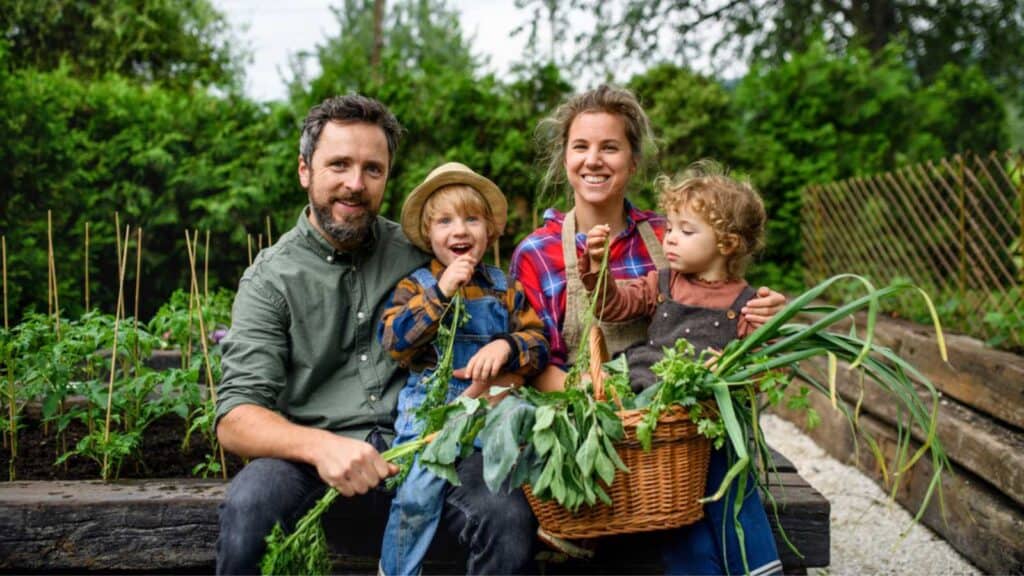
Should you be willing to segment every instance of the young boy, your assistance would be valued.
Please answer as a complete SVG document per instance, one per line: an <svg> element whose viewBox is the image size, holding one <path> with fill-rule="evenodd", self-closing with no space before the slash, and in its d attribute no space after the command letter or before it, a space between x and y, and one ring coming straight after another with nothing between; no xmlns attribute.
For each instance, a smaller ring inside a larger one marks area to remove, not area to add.
<svg viewBox="0 0 1024 576"><path fill-rule="evenodd" d="M408 197L402 209L401 228L413 244L435 256L431 263L399 282L383 316L379 334L383 345L400 364L410 369L410 375L399 395L395 445L417 438L423 425L415 420L415 411L428 394L424 382L433 371L441 353L433 346L440 319L451 298L461 290L470 320L456 331L453 368L465 368L466 379L452 378L446 402L462 394L476 396L487 391L491 380L501 372L513 372L528 378L547 366L549 351L541 320L529 304L519 282L511 285L501 269L481 263L487 249L502 232L507 218L507 202L497 185L460 163L447 163L435 169ZM437 527L442 509L445 481L426 470L417 460L394 498L382 548L381 569L384 574L417 574Z"/></svg>
<svg viewBox="0 0 1024 576"><path fill-rule="evenodd" d="M744 337L755 329L739 313L746 302L756 294L741 277L751 257L762 247L766 216L760 196L750 185L727 176L720 165L707 161L694 164L676 182L664 177L658 179L659 203L669 220L662 243L669 268L650 272L646 277L619 283L609 281L603 290L595 286L609 232L608 226L596 226L587 234L588 257L578 261L583 284L600 299L597 315L606 321L620 321L642 316L651 319L646 340L626 350L632 387L637 391L655 384L656 378L649 368L662 357L663 347L673 347L678 339L686 338L698 352L710 348L720 350L733 339ZM664 553L673 573L745 573L733 520L734 493L730 492L723 499L706 505L704 518L671 537ZM782 572L770 525L755 488L745 498L738 517L744 529L744 545L750 573L759 575ZM717 490L727 469L724 449L713 451L708 474L708 492Z"/></svg>

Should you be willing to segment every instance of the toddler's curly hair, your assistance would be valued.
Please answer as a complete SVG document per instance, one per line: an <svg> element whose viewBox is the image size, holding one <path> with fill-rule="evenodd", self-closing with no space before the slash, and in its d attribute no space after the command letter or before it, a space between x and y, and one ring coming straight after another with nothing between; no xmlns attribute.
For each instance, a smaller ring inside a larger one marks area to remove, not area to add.
<svg viewBox="0 0 1024 576"><path fill-rule="evenodd" d="M688 208L708 222L714 231L720 250L727 247L729 234L734 235L739 241L727 259L727 274L731 280L741 279L753 256L764 248L764 234L766 215L762 199L748 180L731 177L723 165L715 161L705 159L692 164L683 172L674 178L664 175L658 177L654 183L659 196L659 206L666 214Z"/></svg>

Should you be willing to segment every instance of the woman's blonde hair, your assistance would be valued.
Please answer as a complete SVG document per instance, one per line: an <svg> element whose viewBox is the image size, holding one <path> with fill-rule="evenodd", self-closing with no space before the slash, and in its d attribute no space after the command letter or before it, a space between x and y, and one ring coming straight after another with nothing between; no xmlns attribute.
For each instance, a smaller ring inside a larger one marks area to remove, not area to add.
<svg viewBox="0 0 1024 576"><path fill-rule="evenodd" d="M543 151L542 161L546 166L541 188L548 190L564 178L564 163L570 128L579 114L604 112L622 118L626 135L634 161L639 165L644 156L645 145L653 149L654 141L649 119L633 93L625 88L609 85L602 85L597 88L575 95L558 107L555 112L539 122L536 132L539 149Z"/></svg>
<svg viewBox="0 0 1024 576"><path fill-rule="evenodd" d="M732 234L739 240L727 258L727 273L730 279L740 279L754 255L764 247L764 234L766 215L762 199L748 180L731 177L721 164L712 160L701 160L690 165L684 172L673 178L663 175L656 179L655 186L659 196L659 206L664 213L679 212L686 207L707 221L714 231L720 250L728 247L727 237Z"/></svg>
<svg viewBox="0 0 1024 576"><path fill-rule="evenodd" d="M431 194L424 205L420 231L424 238L428 238L431 223L444 206L449 206L457 213L465 215L479 215L485 219L487 227L488 241L493 241L497 233L497 226L492 210L482 195L474 188L465 184L450 184L439 188Z"/></svg>

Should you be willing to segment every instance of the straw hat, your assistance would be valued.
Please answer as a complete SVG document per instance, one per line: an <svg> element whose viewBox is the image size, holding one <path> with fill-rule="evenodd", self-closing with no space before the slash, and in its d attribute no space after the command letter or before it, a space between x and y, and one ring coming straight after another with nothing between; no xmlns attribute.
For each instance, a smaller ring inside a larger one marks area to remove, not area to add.
<svg viewBox="0 0 1024 576"><path fill-rule="evenodd" d="M409 240L421 250L431 252L430 241L420 232L424 206L431 195L441 187L454 184L468 185L478 191L489 206L494 220L496 234L500 235L503 231L507 220L507 201L498 187L490 180L478 174L463 164L455 162L449 162L434 169L420 185L415 188L405 201L400 220L403 231Z"/></svg>

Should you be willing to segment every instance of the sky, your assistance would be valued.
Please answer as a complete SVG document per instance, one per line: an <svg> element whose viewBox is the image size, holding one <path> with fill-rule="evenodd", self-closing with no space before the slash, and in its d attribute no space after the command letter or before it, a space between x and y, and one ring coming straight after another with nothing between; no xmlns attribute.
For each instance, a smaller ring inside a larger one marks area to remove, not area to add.
<svg viewBox="0 0 1024 576"><path fill-rule="evenodd" d="M283 100L287 95L282 73L287 73L289 55L305 50L311 50L328 36L336 33L336 21L330 9L331 0L290 0L284 3L277 0L213 0L213 4L226 15L236 35L248 45L253 58L246 68L246 94L257 100ZM511 31L528 20L528 11L515 8L514 0L451 0L449 4L460 12L463 33L472 39L475 53L489 57L491 69L500 75L507 70L510 64L519 59L525 45L525 33L511 38Z"/></svg>

